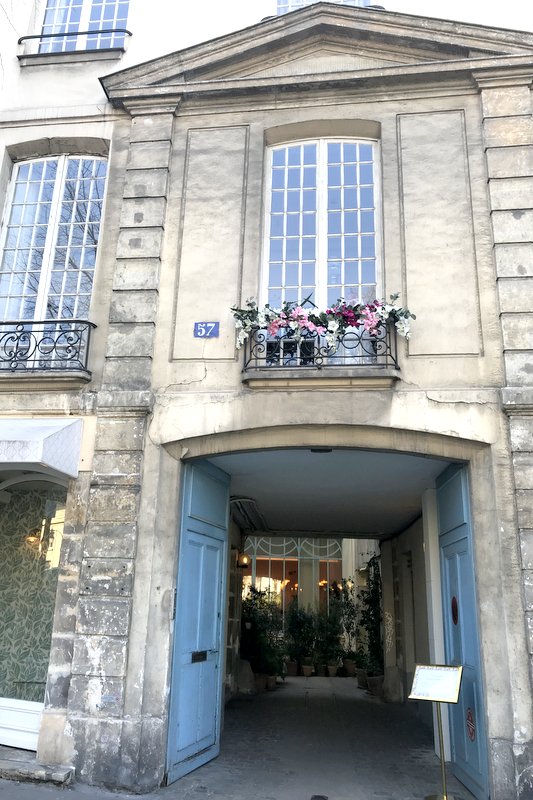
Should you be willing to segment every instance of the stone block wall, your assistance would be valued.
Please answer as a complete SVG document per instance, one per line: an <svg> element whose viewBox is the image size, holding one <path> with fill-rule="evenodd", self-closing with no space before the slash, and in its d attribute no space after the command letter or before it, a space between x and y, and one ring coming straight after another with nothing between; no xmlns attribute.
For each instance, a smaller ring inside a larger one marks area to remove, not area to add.
<svg viewBox="0 0 533 800"><path fill-rule="evenodd" d="M483 128L487 162L501 328L506 378L506 383L502 391L502 404L509 420L509 439L513 462L516 513L522 556L523 598L530 657L530 673L533 678L533 303L533 123L530 81L517 79L513 84L492 78L480 82L483 114ZM533 798L532 743L522 742L515 753L516 765L517 798Z"/></svg>
<svg viewBox="0 0 533 800"><path fill-rule="evenodd" d="M125 706L128 687L128 643L133 610L134 569L137 546L146 425L151 409L151 380L153 345L158 299L159 270L164 229L170 149L173 115L156 115L132 118L129 156L124 184L117 181L109 191L122 191L123 208L117 246L103 379L96 401L96 438L91 475L85 475L87 514L83 524L76 568L79 588L72 648L72 673L68 690L67 719L72 734L77 774L82 781L112 786L135 784L135 775L124 775L123 754L129 744ZM142 708L135 709L135 717L142 717Z"/></svg>

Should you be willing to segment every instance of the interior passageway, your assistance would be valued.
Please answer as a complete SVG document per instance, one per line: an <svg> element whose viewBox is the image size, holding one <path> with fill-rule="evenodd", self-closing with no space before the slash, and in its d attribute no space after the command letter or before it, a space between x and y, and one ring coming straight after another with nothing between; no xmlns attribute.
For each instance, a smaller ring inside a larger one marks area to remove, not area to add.
<svg viewBox="0 0 533 800"><path fill-rule="evenodd" d="M252 699L232 701L225 709L221 756L160 793L168 798L177 796L182 800L217 798L224 800L309 800L315 795L337 800L421 800L428 795L442 793L440 762L434 753L432 733L415 718L405 706L386 703L358 688L354 678L287 678L275 691L257 695ZM448 772L448 792L457 800L474 800L472 795Z"/></svg>

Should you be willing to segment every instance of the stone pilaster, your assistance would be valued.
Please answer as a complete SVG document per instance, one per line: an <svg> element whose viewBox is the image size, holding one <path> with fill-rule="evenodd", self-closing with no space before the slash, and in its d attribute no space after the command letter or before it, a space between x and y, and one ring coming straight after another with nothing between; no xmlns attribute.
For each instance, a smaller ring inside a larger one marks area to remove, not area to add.
<svg viewBox="0 0 533 800"><path fill-rule="evenodd" d="M531 78L502 81L492 78L480 81L483 113L483 130L487 161L497 280L506 381L502 394L503 407L508 416L514 476L516 512L522 556L523 591L525 619L530 657L530 669L533 676L533 309L531 301L533 294L533 130ZM515 750L515 778L518 798L530 798L533 785L533 743L522 742Z"/></svg>
<svg viewBox="0 0 533 800"><path fill-rule="evenodd" d="M133 607L134 568L137 544L146 424L151 408L151 368L158 299L159 273L165 221L170 150L173 116L166 113L132 117L129 155L123 187L121 222L117 246L103 378L96 405L97 421L95 449L88 501L88 512L79 577L79 592L68 705L68 717L75 743L77 772L85 782L116 785L129 781L121 762L126 695L128 691L128 646ZM140 718L141 708L134 711Z"/></svg>

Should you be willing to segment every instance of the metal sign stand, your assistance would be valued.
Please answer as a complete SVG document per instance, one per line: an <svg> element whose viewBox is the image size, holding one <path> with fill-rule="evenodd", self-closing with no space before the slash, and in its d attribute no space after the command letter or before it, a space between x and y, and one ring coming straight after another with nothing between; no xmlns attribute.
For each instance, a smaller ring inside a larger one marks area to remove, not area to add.
<svg viewBox="0 0 533 800"><path fill-rule="evenodd" d="M441 768L442 785L443 789L442 794L434 794L426 796L425 800L455 800L454 796L447 793L446 773L444 752L444 748L442 724L441 706L441 702L436 702L439 740L439 745Z"/></svg>
<svg viewBox="0 0 533 800"><path fill-rule="evenodd" d="M441 702L457 703L458 699L462 675L462 666L428 665L417 665L409 698L435 702L436 706L442 783L442 794L434 794L426 796L425 800L456 800L453 796L447 793L446 775L441 707Z"/></svg>

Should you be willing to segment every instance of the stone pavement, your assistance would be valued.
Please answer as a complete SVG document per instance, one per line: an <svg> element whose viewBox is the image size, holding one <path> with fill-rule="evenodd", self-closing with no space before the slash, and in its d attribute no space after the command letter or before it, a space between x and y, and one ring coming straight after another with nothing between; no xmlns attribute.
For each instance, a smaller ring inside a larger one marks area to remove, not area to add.
<svg viewBox="0 0 533 800"><path fill-rule="evenodd" d="M260 695L249 700L234 701L226 707L221 756L173 785L147 795L119 794L120 799L131 798L161 800L310 800L314 796L322 796L332 800L423 800L427 795L441 792L440 764L433 752L431 734L401 706L386 704L358 689L354 679L306 678L289 678L273 692ZM79 785L60 787L5 781L0 781L0 800L112 800L118 796L103 789ZM472 795L448 773L448 792L457 800L473 800Z"/></svg>

